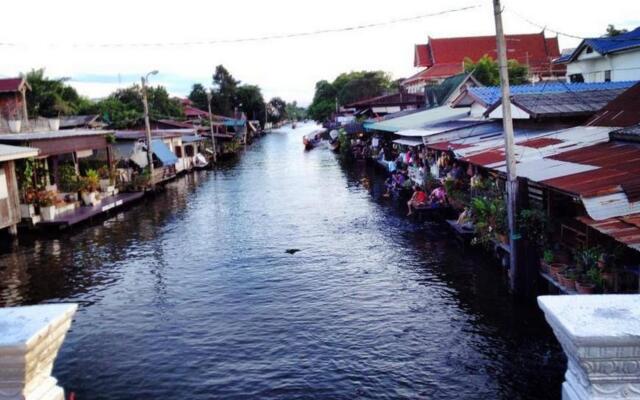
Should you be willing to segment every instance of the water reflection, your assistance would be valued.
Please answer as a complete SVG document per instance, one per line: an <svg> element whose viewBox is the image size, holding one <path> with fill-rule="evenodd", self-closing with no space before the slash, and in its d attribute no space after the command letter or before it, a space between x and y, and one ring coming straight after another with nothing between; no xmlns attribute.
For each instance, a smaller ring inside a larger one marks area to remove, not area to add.
<svg viewBox="0 0 640 400"><path fill-rule="evenodd" d="M18 248L0 255L0 304L5 305L29 304L47 301L76 301L82 304L54 371L64 386L82 398L126 399L135 398L502 398L558 398L564 359L538 311L529 304L514 304L507 296L506 286L495 264L483 263L483 256L459 249L437 224L417 224L402 217L403 211L380 196L380 177L363 163L342 168L330 152L318 149L304 154L300 141L305 129L271 134L245 150L241 157L217 171L186 176L168 185L164 192L100 223L65 233L59 239L33 238L21 241ZM287 248L301 248L294 256L284 253Z"/></svg>

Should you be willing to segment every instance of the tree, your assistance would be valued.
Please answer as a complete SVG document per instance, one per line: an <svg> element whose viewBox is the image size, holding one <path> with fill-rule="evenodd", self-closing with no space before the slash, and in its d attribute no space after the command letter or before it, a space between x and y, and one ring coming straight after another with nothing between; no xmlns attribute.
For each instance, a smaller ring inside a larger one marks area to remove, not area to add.
<svg viewBox="0 0 640 400"><path fill-rule="evenodd" d="M42 67L41 69L34 69L27 73L25 77L31 87L26 96L27 100L28 114L33 117L42 116L40 117L54 118L63 115L68 115L77 112L80 107L86 104L88 100L80 96L74 88L66 84L66 79L51 79L45 76L45 71Z"/></svg>
<svg viewBox="0 0 640 400"><path fill-rule="evenodd" d="M235 98L236 104L233 104L240 108L247 116L247 118L254 120L264 121L265 103L261 90L257 85L242 85L237 88Z"/></svg>
<svg viewBox="0 0 640 400"><path fill-rule="evenodd" d="M213 82L219 89L212 95L212 110L214 113L228 116L232 114L237 103L236 95L237 87L240 81L235 80L226 68L222 65L218 65L213 76Z"/></svg>
<svg viewBox="0 0 640 400"><path fill-rule="evenodd" d="M606 37L612 37L617 36L621 34L628 33L628 29L616 29L614 25L613 24L609 24L606 30L605 38Z"/></svg>
<svg viewBox="0 0 640 400"><path fill-rule="evenodd" d="M331 117L336 108L336 91L333 85L325 80L323 80L316 83L314 97L312 102L308 109L308 113L309 117L317 121L324 121Z"/></svg>
<svg viewBox="0 0 640 400"><path fill-rule="evenodd" d="M270 100L268 104L269 110L269 122L278 122L287 118L286 109L286 102L279 97L275 97Z"/></svg>
<svg viewBox="0 0 640 400"><path fill-rule="evenodd" d="M202 110L208 110L208 100L207 93L205 87L201 84L197 83L192 86L191 94L188 95L188 99L191 100L194 106Z"/></svg>
<svg viewBox="0 0 640 400"><path fill-rule="evenodd" d="M286 113L290 119L300 120L306 118L306 110L302 107L298 106L296 101L291 102L293 103L287 103L285 109L286 109Z"/></svg>
<svg viewBox="0 0 640 400"><path fill-rule="evenodd" d="M360 100L376 96L382 95L392 87L392 81L388 74L382 71L360 71L340 74L332 83L337 95L339 104L344 105Z"/></svg>
<svg viewBox="0 0 640 400"><path fill-rule="evenodd" d="M95 108L98 113L102 114L104 120L111 126L117 129L130 128L138 125L144 116L141 87L137 84L130 87L117 90L108 97L96 103ZM179 100L171 97L164 87L160 86L154 87L147 87L147 95L149 107L149 114L151 119L175 118L179 118L183 117L183 113L182 106Z"/></svg>
<svg viewBox="0 0 640 400"><path fill-rule="evenodd" d="M464 69L466 73L472 73L477 80L484 85L489 86L496 86L500 85L499 67L497 62L487 55L483 55L475 64L470 58L465 58L464 63ZM509 84L516 85L526 83L528 80L528 70L526 66L521 64L516 60L508 60Z"/></svg>

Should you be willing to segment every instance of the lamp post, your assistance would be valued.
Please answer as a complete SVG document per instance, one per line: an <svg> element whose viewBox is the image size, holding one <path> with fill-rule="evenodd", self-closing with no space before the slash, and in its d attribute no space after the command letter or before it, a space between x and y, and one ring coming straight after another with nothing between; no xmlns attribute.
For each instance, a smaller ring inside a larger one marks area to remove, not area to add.
<svg viewBox="0 0 640 400"><path fill-rule="evenodd" d="M213 160L214 164L217 163L217 148L214 130L213 125L213 120L211 108L212 94L213 89L210 91L206 92L208 103L208 113L210 125L210 129L212 142L213 156Z"/></svg>
<svg viewBox="0 0 640 400"><path fill-rule="evenodd" d="M150 75L155 75L159 72L156 70L154 70L141 77L141 84L143 101L146 136L147 154L147 158L148 166L150 174L150 181L152 188L155 185L154 180L154 173L152 155L152 146L151 131L149 117L149 112L147 94L147 90L146 86L148 82Z"/></svg>

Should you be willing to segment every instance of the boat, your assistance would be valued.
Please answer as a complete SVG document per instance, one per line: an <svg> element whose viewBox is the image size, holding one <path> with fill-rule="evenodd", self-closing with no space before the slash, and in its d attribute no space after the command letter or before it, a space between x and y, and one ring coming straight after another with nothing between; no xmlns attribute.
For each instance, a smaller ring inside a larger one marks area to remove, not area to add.
<svg viewBox="0 0 640 400"><path fill-rule="evenodd" d="M316 130L312 132L307 135L303 136L303 142L305 150L309 151L319 145L323 140L323 134L325 134L327 130L323 128L323 129Z"/></svg>
<svg viewBox="0 0 640 400"><path fill-rule="evenodd" d="M291 127L293 128L291 129L296 129L296 122L292 122Z"/></svg>
<svg viewBox="0 0 640 400"><path fill-rule="evenodd" d="M338 153L340 149L340 145L339 134L337 130L331 130L329 133L330 140L329 143L329 147L334 153Z"/></svg>

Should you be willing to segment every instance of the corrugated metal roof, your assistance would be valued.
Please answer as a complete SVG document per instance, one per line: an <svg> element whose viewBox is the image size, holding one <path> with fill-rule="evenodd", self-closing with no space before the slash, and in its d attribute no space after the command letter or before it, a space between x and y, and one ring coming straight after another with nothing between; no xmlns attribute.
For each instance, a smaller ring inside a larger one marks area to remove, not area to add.
<svg viewBox="0 0 640 400"><path fill-rule="evenodd" d="M17 146L8 145L0 144L0 161L7 161L20 159L24 158L35 157L38 155L38 149L36 148Z"/></svg>
<svg viewBox="0 0 640 400"><path fill-rule="evenodd" d="M104 130L92 130L87 129L83 130L74 130L54 131L34 132L10 134L0 134L0 142L21 142L43 140L89 136L96 136L105 135L110 133L114 133L114 131Z"/></svg>
<svg viewBox="0 0 640 400"><path fill-rule="evenodd" d="M491 124L491 121L468 118L465 119L455 120L438 123L419 129L409 129L396 132L397 135L411 137L426 137L438 135L444 133L481 125Z"/></svg>
<svg viewBox="0 0 640 400"><path fill-rule="evenodd" d="M10 78L0 79L0 92L15 92L19 91L24 82L24 78L20 77L16 77L18 78Z"/></svg>
<svg viewBox="0 0 640 400"><path fill-rule="evenodd" d="M572 93L588 91L627 89L639 82L635 81L607 82L585 83L547 82L524 85L514 85L510 87L511 95L543 93ZM497 86L489 87L471 87L467 89L468 93L480 101L486 106L492 105L501 99L501 88Z"/></svg>
<svg viewBox="0 0 640 400"><path fill-rule="evenodd" d="M625 244L631 248L640 251L640 215L634 215L626 217L610 218L599 221L596 221L586 216L577 217L577 220L604 234L609 236L620 242Z"/></svg>
<svg viewBox="0 0 640 400"><path fill-rule="evenodd" d="M595 113L617 97L627 89L604 89L592 91L564 92L534 93L522 94L516 95L511 98L512 104L518 107L527 113L533 118L546 117L575 116L589 116ZM500 100L487 110L487 114L493 109L501 105Z"/></svg>
<svg viewBox="0 0 640 400"><path fill-rule="evenodd" d="M610 102L591 118L585 125L626 127L631 125L640 124L640 83L637 84L626 90L615 99Z"/></svg>
<svg viewBox="0 0 640 400"><path fill-rule="evenodd" d="M194 134L197 130L194 128L190 129L163 129L151 130L151 136L158 138L165 138L180 137L184 135ZM132 131L116 131L115 134L116 139L123 140L134 140L147 137L145 131Z"/></svg>
<svg viewBox="0 0 640 400"><path fill-rule="evenodd" d="M367 128L371 129L389 132L395 132L408 129L419 129L434 124L447 121L461 119L468 116L468 109L461 108L455 109L448 106L442 106L391 119L385 121L373 123Z"/></svg>

